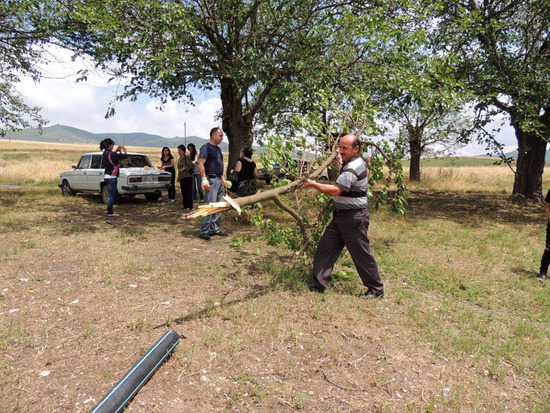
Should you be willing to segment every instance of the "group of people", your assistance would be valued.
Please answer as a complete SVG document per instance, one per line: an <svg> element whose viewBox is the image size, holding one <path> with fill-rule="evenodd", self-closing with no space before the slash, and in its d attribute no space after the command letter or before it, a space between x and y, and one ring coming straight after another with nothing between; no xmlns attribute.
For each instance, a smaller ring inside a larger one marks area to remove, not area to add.
<svg viewBox="0 0 550 413"><path fill-rule="evenodd" d="M159 169L171 173L171 180L168 192L168 202L175 202L175 197L176 193L175 184L176 180L179 182L181 190L184 210L189 211L193 208L193 201L205 200L201 183L201 176L198 167L199 160L195 144L189 143L186 148L183 144L177 147L179 157L176 165L174 157L169 147L163 147L161 153ZM103 158L102 163L105 167L104 178L109 188L109 192L106 215L110 217L119 217L112 209L118 193L117 187L120 163L128 157L126 147L120 146L114 151L114 140L107 138L100 142L100 148L103 152Z"/></svg>
<svg viewBox="0 0 550 413"><path fill-rule="evenodd" d="M171 181L168 190L168 202L175 202L176 190L176 180L180 185L184 211L190 211L193 207L193 202L204 201L208 203L221 201L225 184L223 177L223 154L219 145L223 139L223 132L220 127L211 129L209 142L202 146L199 154L194 143L177 146L178 156L177 163L169 147L162 147L159 169L171 173ZM103 165L106 165L105 174L105 180L109 186L109 200L106 214L111 217L117 217L113 210L113 205L117 195L117 183L119 163L127 157L126 150L120 151L114 151L114 141L108 137L100 143L100 149L104 151L103 156ZM255 194L257 190L256 181L258 174L257 167L252 158L253 151L249 146L243 149L243 156L238 160L234 171L237 178L237 186L235 194L240 197ZM219 234L219 221L218 216L209 224L208 228L201 228L200 236L205 239L209 239L210 235ZM217 178L221 183L220 187Z"/></svg>
<svg viewBox="0 0 550 413"><path fill-rule="evenodd" d="M180 144L177 148L179 157L176 165L174 157L171 153L170 148L166 147L162 148L159 168L171 173L172 177L168 191L168 202L175 202L176 191L175 186L176 180L179 182L182 195L183 207L185 211L190 211L193 207L193 201L204 200L204 195L200 183L200 174L197 167L198 161L197 152L195 144L191 143L187 146ZM186 151L190 152L187 155Z"/></svg>
<svg viewBox="0 0 550 413"><path fill-rule="evenodd" d="M334 163L340 172L333 184L323 184L307 179L300 189L312 188L333 197L334 215L319 242L313 264L313 281L303 283L311 291L322 292L331 287L331 275L335 264L343 248L347 248L355 264L360 277L367 290L361 297L367 299L384 297L384 285L381 280L376 261L370 249L370 242L368 238L369 217L367 196L368 170L365 161L359 156L361 141L354 135L347 135L341 138L339 151ZM178 146L179 159L176 165L168 147L162 149L161 163L164 170L172 171L173 178L169 196L170 201L175 198L174 180L176 167L178 171L177 176L181 185L184 208L190 209L198 196L202 197L204 189L204 198L207 203L219 202L223 199L225 183L223 176L223 154L219 146L223 139L223 131L217 126L210 131L210 141L202 146L198 155L193 144L188 145L189 156L184 145ZM235 169L238 179L236 192L238 196L247 196L256 192L257 167L252 158L252 150L246 147L242 156L237 162ZM104 152L105 177L111 189L114 180L114 195L112 200L110 191L107 213L113 217L112 202L116 193L117 164L126 154L112 152L114 142L109 139L107 143L102 142L100 147ZM199 235L203 240L210 240L212 236L225 236L229 235L221 230L221 213L206 216L202 219Z"/></svg>

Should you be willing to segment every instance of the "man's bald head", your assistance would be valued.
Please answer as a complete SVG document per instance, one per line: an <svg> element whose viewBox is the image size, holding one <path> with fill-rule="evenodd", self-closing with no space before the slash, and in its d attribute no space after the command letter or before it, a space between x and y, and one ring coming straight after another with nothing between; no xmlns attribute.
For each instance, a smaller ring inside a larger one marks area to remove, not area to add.
<svg viewBox="0 0 550 413"><path fill-rule="evenodd" d="M360 141L356 136L352 134L344 135L340 140L340 147L339 152L343 161L347 163L354 157L358 155L360 147Z"/></svg>
<svg viewBox="0 0 550 413"><path fill-rule="evenodd" d="M349 134L342 137L340 142L342 142L345 138L347 142L347 143L353 147L353 148L358 147L360 148L361 144L361 142L359 138L355 135L353 134Z"/></svg>

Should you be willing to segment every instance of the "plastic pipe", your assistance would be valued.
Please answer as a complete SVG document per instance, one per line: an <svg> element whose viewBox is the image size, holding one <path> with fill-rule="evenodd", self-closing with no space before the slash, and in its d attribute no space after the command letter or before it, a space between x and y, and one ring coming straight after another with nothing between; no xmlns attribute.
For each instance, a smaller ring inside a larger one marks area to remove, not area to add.
<svg viewBox="0 0 550 413"><path fill-rule="evenodd" d="M135 395L162 363L171 353L180 341L179 335L174 330L169 330L166 334L157 341L151 348L126 374L100 401L89 413L113 413L120 412L124 407Z"/></svg>

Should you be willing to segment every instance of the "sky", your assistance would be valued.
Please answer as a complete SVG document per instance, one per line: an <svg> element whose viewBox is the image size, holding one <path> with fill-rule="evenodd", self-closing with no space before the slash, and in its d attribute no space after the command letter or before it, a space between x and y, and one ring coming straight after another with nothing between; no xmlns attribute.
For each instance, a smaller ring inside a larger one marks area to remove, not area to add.
<svg viewBox="0 0 550 413"><path fill-rule="evenodd" d="M90 64L80 59L72 62L70 52L55 48L52 54L57 60L41 67L43 76L39 83L35 83L31 79L25 78L17 85L17 89L24 97L28 105L41 107L41 115L49 121L48 127L59 124L73 127L95 133L128 133L141 132L158 135L168 138L188 136L197 136L208 140L210 128L221 125L215 114L221 111L221 101L218 94L214 92L195 91L195 106L170 101L164 106L162 111L158 109L159 101L143 96L134 102L129 101L115 102L116 115L105 120L105 115L116 94L117 85L108 83L109 76L93 71L85 82L76 82L78 70L85 68L94 68Z"/></svg>
<svg viewBox="0 0 550 413"><path fill-rule="evenodd" d="M117 85L108 83L108 75L92 71L86 82L76 82L78 70L85 68L92 69L92 65L88 62L79 59L72 61L70 52L59 49L51 49L51 54L54 59L46 66L41 67L44 76L38 84L25 77L16 87L24 97L27 105L42 107L41 115L49 121L48 127L59 124L81 129L93 133L133 133L140 132L162 136L168 138L188 136L197 136L207 140L210 129L215 126L222 126L216 115L221 111L221 102L218 91L196 91L194 95L195 106L170 101L160 110L159 101L143 96L134 102L128 101L116 102L116 115L105 120L105 114L116 93ZM506 145L505 152L513 151L518 147L512 127L503 127L498 139ZM457 154L468 156L485 154L484 146L472 143L458 150ZM499 122L494 122L495 127L499 127Z"/></svg>

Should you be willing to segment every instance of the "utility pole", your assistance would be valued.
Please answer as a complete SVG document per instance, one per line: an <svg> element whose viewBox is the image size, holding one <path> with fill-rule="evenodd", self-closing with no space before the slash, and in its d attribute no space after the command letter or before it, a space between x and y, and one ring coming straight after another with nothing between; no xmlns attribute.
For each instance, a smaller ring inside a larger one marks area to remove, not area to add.
<svg viewBox="0 0 550 413"><path fill-rule="evenodd" d="M186 122L184 122L184 144L187 149L186 136Z"/></svg>

